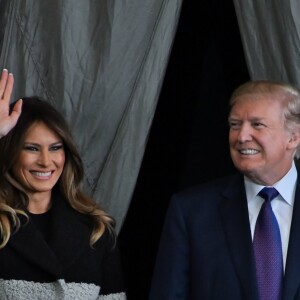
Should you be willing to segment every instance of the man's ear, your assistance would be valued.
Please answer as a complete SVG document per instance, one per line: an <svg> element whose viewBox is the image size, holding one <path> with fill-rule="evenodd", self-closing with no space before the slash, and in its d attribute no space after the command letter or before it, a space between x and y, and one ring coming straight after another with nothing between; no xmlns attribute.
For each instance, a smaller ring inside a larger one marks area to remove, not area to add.
<svg viewBox="0 0 300 300"><path fill-rule="evenodd" d="M291 132L290 138L288 144L288 149L296 149L298 146L300 142L300 132L296 132L295 131Z"/></svg>

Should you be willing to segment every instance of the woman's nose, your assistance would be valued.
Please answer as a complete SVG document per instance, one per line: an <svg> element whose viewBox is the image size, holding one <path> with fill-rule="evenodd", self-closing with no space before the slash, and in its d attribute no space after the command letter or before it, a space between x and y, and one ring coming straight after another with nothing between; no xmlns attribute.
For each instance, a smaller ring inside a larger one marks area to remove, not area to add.
<svg viewBox="0 0 300 300"><path fill-rule="evenodd" d="M48 166L50 162L50 157L48 151L41 151L39 156L38 163L43 166Z"/></svg>

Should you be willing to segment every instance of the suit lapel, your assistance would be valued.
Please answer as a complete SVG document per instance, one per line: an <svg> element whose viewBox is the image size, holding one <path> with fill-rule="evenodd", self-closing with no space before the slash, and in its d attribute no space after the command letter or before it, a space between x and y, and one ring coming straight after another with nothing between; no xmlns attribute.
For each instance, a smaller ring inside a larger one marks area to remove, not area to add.
<svg viewBox="0 0 300 300"><path fill-rule="evenodd" d="M259 298L258 297L255 269L255 265L252 244L251 232L249 222L249 218L245 191L243 177L240 176L234 179L228 186L223 195L227 199L221 203L221 214L230 253L231 253L232 260L244 291L244 299L254 300Z"/></svg>
<svg viewBox="0 0 300 300"><path fill-rule="evenodd" d="M283 299L287 300L296 299L295 297L299 288L300 284L300 184L298 179L296 190L293 212L293 214L289 241L287 257L284 287L284 294Z"/></svg>

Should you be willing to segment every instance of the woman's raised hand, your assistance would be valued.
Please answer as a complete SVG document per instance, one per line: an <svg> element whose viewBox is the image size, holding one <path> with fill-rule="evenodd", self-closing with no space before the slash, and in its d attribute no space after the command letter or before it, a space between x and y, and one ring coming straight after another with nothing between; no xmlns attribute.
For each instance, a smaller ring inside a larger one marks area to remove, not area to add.
<svg viewBox="0 0 300 300"><path fill-rule="evenodd" d="M0 138L8 133L15 125L21 113L22 103L22 99L18 100L14 106L10 115L9 112L9 105L13 87L14 80L13 74L7 72L9 71L5 69L2 72L0 80Z"/></svg>

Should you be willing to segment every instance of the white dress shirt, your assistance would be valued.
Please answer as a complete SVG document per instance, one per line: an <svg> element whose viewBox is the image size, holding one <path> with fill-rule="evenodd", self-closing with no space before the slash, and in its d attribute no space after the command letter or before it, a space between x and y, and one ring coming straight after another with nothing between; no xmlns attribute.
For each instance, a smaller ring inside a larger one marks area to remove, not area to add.
<svg viewBox="0 0 300 300"><path fill-rule="evenodd" d="M272 186L275 187L279 193L277 197L272 200L271 205L278 222L280 230L282 246L284 268L285 268L290 229L292 217L294 200L296 187L297 177L297 172L294 162L292 166L286 175L279 181ZM245 177L244 178L248 207L249 216L252 238L253 239L254 235L254 231L256 222L261 206L264 201L261 197L257 195L264 186L259 185L253 182L249 178Z"/></svg>

